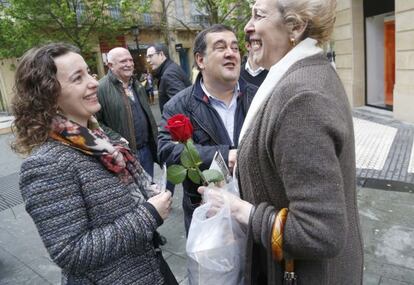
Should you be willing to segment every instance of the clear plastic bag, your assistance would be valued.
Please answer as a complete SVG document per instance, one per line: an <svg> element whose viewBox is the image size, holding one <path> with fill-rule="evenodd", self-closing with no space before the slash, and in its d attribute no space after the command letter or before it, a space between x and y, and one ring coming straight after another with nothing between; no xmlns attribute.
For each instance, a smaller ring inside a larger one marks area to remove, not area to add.
<svg viewBox="0 0 414 285"><path fill-rule="evenodd" d="M211 204L207 203L200 206L194 211L192 220L188 235L186 249L188 257L189 285L219 285L223 284L230 285L236 285L243 284L243 274L244 258L246 242L246 234L236 220L231 217L230 208L228 202L223 206L217 214L209 218L206 216ZM232 183L228 183L226 188L233 188ZM228 191L224 188L223 191Z"/></svg>

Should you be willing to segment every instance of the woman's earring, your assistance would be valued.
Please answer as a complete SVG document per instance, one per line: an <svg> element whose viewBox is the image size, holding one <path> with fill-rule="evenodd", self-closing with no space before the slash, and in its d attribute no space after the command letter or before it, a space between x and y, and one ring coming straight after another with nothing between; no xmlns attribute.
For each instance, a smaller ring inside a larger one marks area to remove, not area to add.
<svg viewBox="0 0 414 285"><path fill-rule="evenodd" d="M292 37L291 39L290 37L290 42L292 47L295 47L296 45L296 41L294 37Z"/></svg>

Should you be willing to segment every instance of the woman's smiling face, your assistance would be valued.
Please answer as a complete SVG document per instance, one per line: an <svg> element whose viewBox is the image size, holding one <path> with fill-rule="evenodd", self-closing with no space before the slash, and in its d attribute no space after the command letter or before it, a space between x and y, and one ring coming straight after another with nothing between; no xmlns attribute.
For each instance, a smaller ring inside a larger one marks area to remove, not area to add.
<svg viewBox="0 0 414 285"><path fill-rule="evenodd" d="M57 102L60 111L69 119L76 122L81 125L86 126L89 118L98 111L99 111L101 107L98 101L97 92L98 83L88 72L88 67L82 56L76 53L70 52L66 54L58 57L54 59L57 70L56 76L61 86L61 93L58 97Z"/></svg>
<svg viewBox="0 0 414 285"><path fill-rule="evenodd" d="M288 53L291 48L289 31L285 25L281 14L277 7L277 0L257 0L252 8L252 16L250 20L246 25L244 29L249 36L251 44L251 51L253 55L253 61L258 65L268 69Z"/></svg>

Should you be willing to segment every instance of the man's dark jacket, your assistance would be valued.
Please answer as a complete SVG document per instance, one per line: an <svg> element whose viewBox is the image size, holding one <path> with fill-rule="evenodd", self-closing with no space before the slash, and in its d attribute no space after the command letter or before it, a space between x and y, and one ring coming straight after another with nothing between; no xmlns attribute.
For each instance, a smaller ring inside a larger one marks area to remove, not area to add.
<svg viewBox="0 0 414 285"><path fill-rule="evenodd" d="M254 76L251 75L246 69L246 65L247 59L241 66L240 77L247 82L254 85L258 87L262 84L266 77L268 73L268 70L262 70L258 75Z"/></svg>
<svg viewBox="0 0 414 285"><path fill-rule="evenodd" d="M209 168L216 151L220 151L227 164L228 158L229 150L233 148L237 148L240 131L249 107L258 88L239 79L240 91L238 95L236 112L235 114L233 146L223 123L218 113L210 103L208 97L203 91L200 84L201 75L199 74L194 85L183 90L171 99L164 107L158 140L158 152L160 161L168 165L175 164L180 164L180 155L183 149L183 144L178 144L172 141L170 134L165 128L167 120L175 114L183 114L189 117L193 126L193 134L192 138L203 162L199 169L203 170ZM184 190L189 197L194 198L193 201L197 201L201 200L201 196L197 192L198 185L187 179L183 183Z"/></svg>
<svg viewBox="0 0 414 285"><path fill-rule="evenodd" d="M159 105L162 114L164 105L175 95L182 90L191 85L191 82L188 77L179 65L167 58L160 66L155 72L154 76L158 79L158 87Z"/></svg>
<svg viewBox="0 0 414 285"><path fill-rule="evenodd" d="M98 93L98 97L101 109L96 115L99 122L105 131L112 139L116 140L120 138L119 135L128 140L130 149L136 153L136 144L134 124L130 102L123 88L122 84L110 70L99 82ZM148 136L148 141L154 161L158 162L157 155L157 126L154 118L149 106L148 99L144 88L137 80L133 79L133 87L140 103L149 123L148 129L152 132Z"/></svg>

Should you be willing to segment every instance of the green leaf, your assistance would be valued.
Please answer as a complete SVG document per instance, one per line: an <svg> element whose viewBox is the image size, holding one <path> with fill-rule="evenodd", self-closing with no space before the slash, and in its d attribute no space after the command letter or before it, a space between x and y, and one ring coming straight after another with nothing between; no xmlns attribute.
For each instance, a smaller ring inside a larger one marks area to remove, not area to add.
<svg viewBox="0 0 414 285"><path fill-rule="evenodd" d="M171 183L176 184L182 183L186 177L187 173L187 169L180 165L172 165L168 167L167 172L167 178Z"/></svg>
<svg viewBox="0 0 414 285"><path fill-rule="evenodd" d="M191 169L188 169L188 176L192 182L194 182L196 184L201 184L201 178L197 170L193 168L189 168Z"/></svg>
<svg viewBox="0 0 414 285"><path fill-rule="evenodd" d="M187 149L188 148L184 148L184 149L181 154L180 157L181 164L186 168L194 168L195 166L191 159L190 155Z"/></svg>
<svg viewBox="0 0 414 285"><path fill-rule="evenodd" d="M186 145L188 149L190 157L191 157L192 161L195 165L199 165L203 162L202 161L198 152L196 148L191 140L190 140L186 142Z"/></svg>
<svg viewBox="0 0 414 285"><path fill-rule="evenodd" d="M205 170L202 172L204 177L208 183L213 182L219 182L224 180L224 176L223 175L220 171L212 169L208 169L210 170Z"/></svg>

